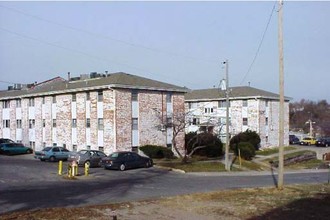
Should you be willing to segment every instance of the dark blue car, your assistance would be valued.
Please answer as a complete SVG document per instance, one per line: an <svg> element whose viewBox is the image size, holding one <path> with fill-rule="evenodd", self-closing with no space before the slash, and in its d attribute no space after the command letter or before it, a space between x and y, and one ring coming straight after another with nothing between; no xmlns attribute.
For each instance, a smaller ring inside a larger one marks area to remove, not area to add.
<svg viewBox="0 0 330 220"><path fill-rule="evenodd" d="M22 154L29 154L33 153L33 149L27 147L20 143L3 143L1 144L0 145L0 153L3 154L9 155Z"/></svg>

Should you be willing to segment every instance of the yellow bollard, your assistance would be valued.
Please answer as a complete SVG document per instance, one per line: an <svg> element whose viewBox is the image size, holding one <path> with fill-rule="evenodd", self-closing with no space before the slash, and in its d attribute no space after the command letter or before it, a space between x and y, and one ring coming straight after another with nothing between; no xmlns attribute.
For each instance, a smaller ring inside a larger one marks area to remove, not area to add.
<svg viewBox="0 0 330 220"><path fill-rule="evenodd" d="M59 162L58 171L58 175L62 175L63 167L63 162L61 159Z"/></svg>
<svg viewBox="0 0 330 220"><path fill-rule="evenodd" d="M89 167L88 163L85 163L85 176L88 176L89 174Z"/></svg>
<svg viewBox="0 0 330 220"><path fill-rule="evenodd" d="M68 164L68 177L71 178L72 176L72 168L71 164Z"/></svg>

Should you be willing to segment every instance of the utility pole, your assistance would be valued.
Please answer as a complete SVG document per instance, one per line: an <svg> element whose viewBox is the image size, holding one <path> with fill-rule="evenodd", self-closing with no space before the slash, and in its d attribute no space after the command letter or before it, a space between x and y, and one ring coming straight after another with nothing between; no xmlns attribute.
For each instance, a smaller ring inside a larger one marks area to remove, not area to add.
<svg viewBox="0 0 330 220"><path fill-rule="evenodd" d="M225 169L228 171L230 171L229 156L229 85L228 68L228 61L227 59L224 63L226 66L226 101L226 138L225 155Z"/></svg>
<svg viewBox="0 0 330 220"><path fill-rule="evenodd" d="M283 53L283 31L282 27L283 5L283 0L279 0L279 2L278 7L279 5L278 14L278 36L279 58L279 91L280 97L279 118L279 157L278 178L278 186L277 184L278 189L282 190L283 188L284 170L284 74Z"/></svg>

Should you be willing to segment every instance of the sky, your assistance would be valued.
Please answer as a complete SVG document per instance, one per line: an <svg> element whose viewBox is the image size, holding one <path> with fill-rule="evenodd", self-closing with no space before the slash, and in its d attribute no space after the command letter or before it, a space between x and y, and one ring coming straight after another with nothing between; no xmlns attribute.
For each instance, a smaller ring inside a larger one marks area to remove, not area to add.
<svg viewBox="0 0 330 220"><path fill-rule="evenodd" d="M228 60L229 86L250 86L279 94L278 6L276 1L253 1L234 2L218 1L206 2L202 1L186 2L160 1L150 2L122 2L114 1L92 2L50 2L46 1L36 2L10 2L0 1L0 89L4 90L13 83L20 83L24 84L43 81L59 76L67 79L67 73L71 72L71 77L92 72L124 72L192 89L204 89L218 87L225 76L224 61ZM303 99L315 101L326 100L330 103L330 42L330 2L284 1L283 9L284 95L292 98L291 103Z"/></svg>

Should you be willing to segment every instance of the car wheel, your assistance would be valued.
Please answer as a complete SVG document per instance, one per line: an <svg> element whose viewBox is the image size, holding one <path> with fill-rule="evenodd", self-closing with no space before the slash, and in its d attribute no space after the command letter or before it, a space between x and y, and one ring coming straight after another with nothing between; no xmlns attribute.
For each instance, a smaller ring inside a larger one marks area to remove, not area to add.
<svg viewBox="0 0 330 220"><path fill-rule="evenodd" d="M120 171L124 171L126 168L125 164L121 164L119 168Z"/></svg>
<svg viewBox="0 0 330 220"><path fill-rule="evenodd" d="M31 148L30 150L29 148L26 152L27 154L31 154L32 152Z"/></svg>
<svg viewBox="0 0 330 220"><path fill-rule="evenodd" d="M48 159L52 162L56 161L55 160L55 158L56 157L52 156Z"/></svg>

